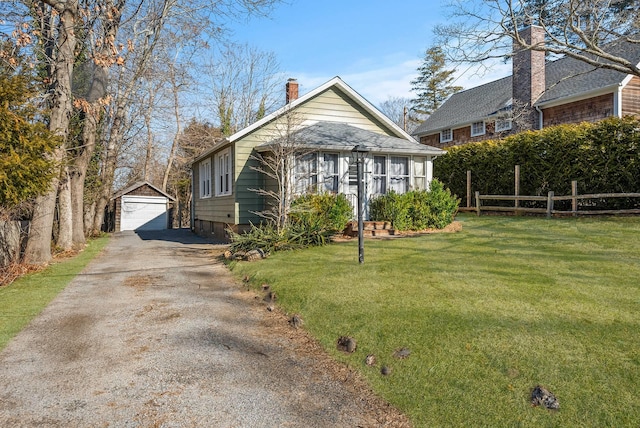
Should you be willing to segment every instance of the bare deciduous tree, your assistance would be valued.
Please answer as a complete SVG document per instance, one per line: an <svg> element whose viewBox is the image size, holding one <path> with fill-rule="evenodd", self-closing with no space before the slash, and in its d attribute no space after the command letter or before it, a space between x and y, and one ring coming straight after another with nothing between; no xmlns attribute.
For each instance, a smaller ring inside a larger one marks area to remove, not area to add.
<svg viewBox="0 0 640 428"><path fill-rule="evenodd" d="M264 139L268 146L268 150L261 153L254 152L250 158L254 164L249 168L264 175L266 183L263 187L247 189L266 199L266 209L253 213L274 224L280 233L287 225L292 202L296 191L295 185L296 175L296 162L308 154L299 133L303 120L301 116L296 112L289 110L278 117L273 125L271 132L267 133Z"/></svg>
<svg viewBox="0 0 640 428"><path fill-rule="evenodd" d="M448 24L437 27L435 32L447 48L449 57L455 61L479 63L491 59L501 59L511 56L514 43L521 48L542 51L555 55L571 57L598 68L605 68L640 76L640 69L637 65L637 58L631 60L620 55L611 43L619 40L634 44L640 43L640 22L637 18L640 7L638 2L622 0L618 1L548 0L485 0L477 1L453 0L450 4L451 18ZM529 43L519 35L519 29L532 24L542 27L545 32L545 43Z"/></svg>
<svg viewBox="0 0 640 428"><path fill-rule="evenodd" d="M410 112L409 107L412 101L408 98L400 97L391 97L381 103L379 107L380 111L400 127L410 133L428 116L422 115L415 112Z"/></svg>
<svg viewBox="0 0 640 428"><path fill-rule="evenodd" d="M224 135L228 136L260 119L273 110L279 101L277 97L280 93L278 89L283 79L274 54L270 52L263 52L245 45L225 44L219 52L213 56L206 70L211 82L211 97L214 113L217 117Z"/></svg>

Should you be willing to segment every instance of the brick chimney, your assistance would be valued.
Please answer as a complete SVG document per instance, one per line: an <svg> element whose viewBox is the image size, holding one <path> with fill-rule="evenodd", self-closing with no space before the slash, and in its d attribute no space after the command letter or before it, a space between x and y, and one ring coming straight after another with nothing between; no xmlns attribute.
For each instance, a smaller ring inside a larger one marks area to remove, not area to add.
<svg viewBox="0 0 640 428"><path fill-rule="evenodd" d="M286 104L288 104L298 98L298 84L297 80L293 78L289 78L286 84Z"/></svg>
<svg viewBox="0 0 640 428"><path fill-rule="evenodd" d="M513 66L512 85L514 124L517 129L541 129L539 113L532 107L545 91L545 52L532 49L532 47L544 45L545 33L542 27L531 25L519 31L519 35L523 42L523 46L514 41L512 62Z"/></svg>

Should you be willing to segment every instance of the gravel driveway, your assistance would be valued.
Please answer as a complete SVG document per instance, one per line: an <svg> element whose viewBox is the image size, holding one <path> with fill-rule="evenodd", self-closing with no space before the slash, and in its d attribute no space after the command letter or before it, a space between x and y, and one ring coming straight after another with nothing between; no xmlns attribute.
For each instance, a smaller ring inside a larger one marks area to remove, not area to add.
<svg viewBox="0 0 640 428"><path fill-rule="evenodd" d="M286 316L276 311L268 313L261 299L235 282L216 256L220 249L185 230L171 230L164 232L133 233L125 232L116 234L103 252L19 335L0 354L0 426L7 427L333 427L408 426L406 418L372 394L354 372L334 362L302 331L289 327Z"/></svg>

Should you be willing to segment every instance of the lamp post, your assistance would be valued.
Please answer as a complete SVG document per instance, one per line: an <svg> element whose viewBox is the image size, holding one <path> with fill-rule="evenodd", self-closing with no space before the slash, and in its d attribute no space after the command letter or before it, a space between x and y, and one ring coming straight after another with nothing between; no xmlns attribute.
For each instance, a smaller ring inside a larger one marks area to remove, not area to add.
<svg viewBox="0 0 640 428"><path fill-rule="evenodd" d="M357 209L358 221L358 231L359 263L364 264L364 240L363 231L364 227L363 223L364 207L364 182L363 178L364 162L364 156L369 152L369 148L361 144L359 144L352 149L352 153L355 155L357 168L357 193L358 205Z"/></svg>

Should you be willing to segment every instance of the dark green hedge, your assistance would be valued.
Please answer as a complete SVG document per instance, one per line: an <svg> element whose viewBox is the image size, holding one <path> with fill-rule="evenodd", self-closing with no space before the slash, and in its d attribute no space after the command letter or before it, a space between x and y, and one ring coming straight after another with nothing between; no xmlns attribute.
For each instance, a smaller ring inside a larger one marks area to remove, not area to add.
<svg viewBox="0 0 640 428"><path fill-rule="evenodd" d="M434 166L434 176L444 183L453 193L464 198L466 194L466 171L470 169L472 177L472 192L478 191L482 194L514 195L514 166L520 164L520 195L545 195L552 190L557 195L571 195L571 180L577 180L579 194L640 192L640 121L630 116L622 119L612 118L593 124L563 125L517 134L501 140L493 140L448 148L447 154L436 159ZM640 205L638 198L628 200L592 201L601 207L634 208Z"/></svg>

